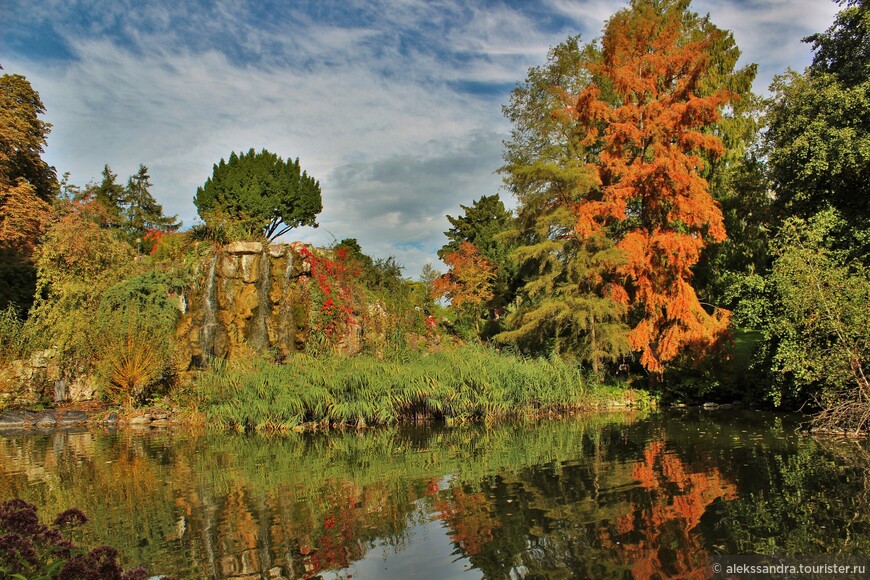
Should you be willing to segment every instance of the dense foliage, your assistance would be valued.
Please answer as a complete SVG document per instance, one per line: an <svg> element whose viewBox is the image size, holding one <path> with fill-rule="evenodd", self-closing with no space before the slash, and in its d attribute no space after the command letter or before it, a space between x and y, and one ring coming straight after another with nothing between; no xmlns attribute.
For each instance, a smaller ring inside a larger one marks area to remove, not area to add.
<svg viewBox="0 0 870 580"><path fill-rule="evenodd" d="M449 271L433 281L432 293L435 297L449 299L452 307L465 312L467 317L474 320L477 335L480 335L480 311L495 295L493 291L496 273L495 267L478 249L474 244L468 241L462 241L457 249L444 255L443 260L448 265Z"/></svg>
<svg viewBox="0 0 870 580"><path fill-rule="evenodd" d="M57 191L57 181L54 169L41 159L51 125L38 118L46 111L38 94L23 76L5 74L0 77L0 308L12 305L23 311L30 307L33 299L35 280L33 252L51 212L51 202Z"/></svg>
<svg viewBox="0 0 870 580"><path fill-rule="evenodd" d="M275 239L292 229L303 225L316 226L316 217L322 210L320 183L302 170L298 158L294 161L286 160L264 149L258 153L251 149L247 153L237 154L233 152L227 161L222 160L213 167L213 174L202 187L198 188L193 201L200 215L206 223L215 222L216 214L242 223L247 227L249 235L264 234L268 240Z"/></svg>
<svg viewBox="0 0 870 580"><path fill-rule="evenodd" d="M512 227L513 215L505 207L498 194L487 196L482 196L469 206L459 205L464 214L454 217L448 214L446 218L452 227L445 233L448 241L436 254L447 263L447 256L460 251L463 242L471 243L483 258L494 267L494 276L492 284L493 294L487 305L491 308L502 308L512 301L515 294L517 279L515 269L509 256L512 246L508 232Z"/></svg>
<svg viewBox="0 0 870 580"><path fill-rule="evenodd" d="M39 248L37 267L38 294L27 321L17 328L17 342L26 344L32 349L49 349L57 358L62 376L69 381L85 375L94 375L105 400L130 404L143 401L149 389L161 384L165 387L171 377L175 329L180 313L178 298L186 291L201 260L201 249L186 242L184 251L169 251L181 234L172 234L162 239L153 256L136 256L136 250L126 241L123 230L105 225L111 217L110 211L90 194L82 198L58 202L55 220L49 227ZM16 355L24 358L30 354L18 347Z"/></svg>
<svg viewBox="0 0 870 580"><path fill-rule="evenodd" d="M598 369L602 360L615 360L626 353L626 343L640 354L640 364L656 375L679 356L693 350L697 359L723 338L728 322L728 311L701 306L691 282L703 248L726 239L722 214L709 189L715 161L730 158L719 134L736 137L747 111L737 105L737 91L751 81L755 69L734 70L738 53L730 35L688 11L688 3L637 2L609 19L600 45L581 46L575 37L552 50L547 66L530 70L527 82L516 89L505 112L516 127L507 146L505 175L519 202L515 258L526 281L523 301L512 316L513 327L501 336L502 341L574 352ZM727 104L731 112L726 120L720 114Z"/></svg>
<svg viewBox="0 0 870 580"><path fill-rule="evenodd" d="M759 365L770 368L770 392L775 401L788 400L800 403L811 397L823 409L821 428L844 428L859 432L870 419L870 392L865 369L870 361L866 319L870 297L870 207L866 193L870 172L870 66L865 59L870 45L870 6L864 0L851 0L845 3L830 30L810 37L816 51L812 65L802 73L790 71L773 82L774 97L769 101L766 141L772 185L776 192L773 208L779 219L772 224L778 233L772 257L774 263L763 294L746 306L762 313L760 322L765 334Z"/></svg>

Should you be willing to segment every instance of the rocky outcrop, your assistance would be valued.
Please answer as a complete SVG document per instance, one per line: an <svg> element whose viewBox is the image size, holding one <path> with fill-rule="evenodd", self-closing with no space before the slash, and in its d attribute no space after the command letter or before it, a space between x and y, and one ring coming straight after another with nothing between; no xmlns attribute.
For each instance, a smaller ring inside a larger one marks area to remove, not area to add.
<svg viewBox="0 0 870 580"><path fill-rule="evenodd" d="M58 411L54 410L40 411L11 411L0 414L0 430L35 428L42 430L69 427L84 424L90 420L88 413L77 410Z"/></svg>
<svg viewBox="0 0 870 580"><path fill-rule="evenodd" d="M301 243L264 245L257 242L235 242L222 247L207 262L201 284L187 299L188 311L184 314L178 329L179 345L185 352L182 358L190 361L190 367L199 367L210 357L239 358L254 352L272 351L279 361L304 348L309 331L308 296L308 281L310 267L300 251L305 247Z"/></svg>
<svg viewBox="0 0 870 580"><path fill-rule="evenodd" d="M92 400L96 392L95 380L89 375L80 375L72 379L63 376L60 363L57 359L57 352L53 349L47 349L34 353L26 360L16 360L0 368L0 408L9 407L24 407L37 405L41 403L79 402Z"/></svg>
<svg viewBox="0 0 870 580"><path fill-rule="evenodd" d="M209 358L247 358L254 352L271 354L279 362L306 348L310 330L311 292L311 264L308 258L315 250L300 243L267 245L257 242L234 242L217 249L203 264L201 276L184 296L178 296L181 316L176 333L175 371L183 374L203 367ZM36 352L28 359L0 366L0 409L9 407L24 408L49 403L90 401L95 397L97 389L94 377L84 374L69 376L69 370L62 372L54 350ZM362 350L363 336L359 313L354 313L342 336L335 337L335 351L350 355ZM370 306L368 319L376 320L385 317L382 306Z"/></svg>

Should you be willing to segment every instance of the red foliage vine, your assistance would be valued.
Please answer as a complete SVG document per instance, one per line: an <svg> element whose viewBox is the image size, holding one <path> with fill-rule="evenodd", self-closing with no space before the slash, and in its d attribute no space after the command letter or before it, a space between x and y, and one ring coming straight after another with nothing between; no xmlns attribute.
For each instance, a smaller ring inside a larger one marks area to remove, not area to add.
<svg viewBox="0 0 870 580"><path fill-rule="evenodd" d="M316 328L323 331L328 339L332 339L343 334L351 326L357 324L352 307L354 297L353 280L360 275L346 248L339 248L335 253L335 260L319 255L304 247L300 251L300 256L310 264L310 274L322 299L317 309Z"/></svg>

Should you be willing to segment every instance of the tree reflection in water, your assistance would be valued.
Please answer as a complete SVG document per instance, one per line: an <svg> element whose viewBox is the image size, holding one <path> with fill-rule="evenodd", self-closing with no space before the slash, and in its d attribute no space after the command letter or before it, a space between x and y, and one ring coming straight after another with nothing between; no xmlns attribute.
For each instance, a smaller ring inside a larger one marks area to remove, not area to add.
<svg viewBox="0 0 870 580"><path fill-rule="evenodd" d="M423 554L431 564L412 568L417 577L438 577L446 572L438 563L465 562L475 575L490 577L706 577L710 553L760 553L772 545L781 553L870 552L870 519L867 508L867 462L849 463L858 454L835 445L825 448L769 420L680 416L643 419L619 415L534 424L422 429L387 429L313 437L264 438L222 434L51 433L0 436L0 499L17 496L37 504L47 514L78 505L92 518L85 540L114 545L130 558L124 565L147 563L150 570L182 578L309 578L342 569L358 578L365 562L375 557L382 569L397 570L398 561ZM422 526L445 531L447 545L415 532Z"/></svg>
<svg viewBox="0 0 870 580"><path fill-rule="evenodd" d="M644 492L642 497L630 503L632 510L616 519L615 524L599 528L602 546L613 551L620 562L630 567L633 577L638 578L672 577L705 578L709 576L709 553L696 529L711 503L719 499L730 500L737 498L737 490L734 484L725 481L717 469L713 467L706 472L689 472L685 463L673 453L668 453L662 442L656 441L649 444L644 452L644 460L637 463L632 472Z"/></svg>

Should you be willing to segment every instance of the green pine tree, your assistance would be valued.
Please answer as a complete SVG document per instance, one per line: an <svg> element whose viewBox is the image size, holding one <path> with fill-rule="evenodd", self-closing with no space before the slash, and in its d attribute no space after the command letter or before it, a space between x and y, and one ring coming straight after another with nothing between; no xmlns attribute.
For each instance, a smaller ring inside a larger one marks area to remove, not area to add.
<svg viewBox="0 0 870 580"><path fill-rule="evenodd" d="M129 177L124 193L125 205L123 213L125 233L130 241L143 240L149 230L176 231L181 225L176 216L164 216L161 204L157 203L150 191L152 185L148 169L144 164L140 164L137 173Z"/></svg>
<svg viewBox="0 0 870 580"><path fill-rule="evenodd" d="M575 356L588 363L596 373L601 372L605 361L613 361L629 353L625 306L612 298L604 275L621 257L607 235L581 239L575 232L576 219L571 208L582 199L595 194L598 185L586 164L592 155L579 137L580 133L569 118L558 113L566 108L568 95L576 93L591 80L582 64L599 58L595 46L581 46L578 37L572 37L551 50L546 65L530 69L526 81L514 90L504 112L513 125L512 138L506 145L504 173L506 183L519 202L512 240L516 248L511 255L520 278L524 281L507 320L507 330L495 337L498 342L516 345L525 352L553 352Z"/></svg>
<svg viewBox="0 0 870 580"><path fill-rule="evenodd" d="M96 201L102 205L106 212L105 223L101 224L105 226L118 228L123 225L126 201L126 192L123 186L117 182L117 174L113 173L109 165L107 163L103 168L101 182L92 188L91 191Z"/></svg>

